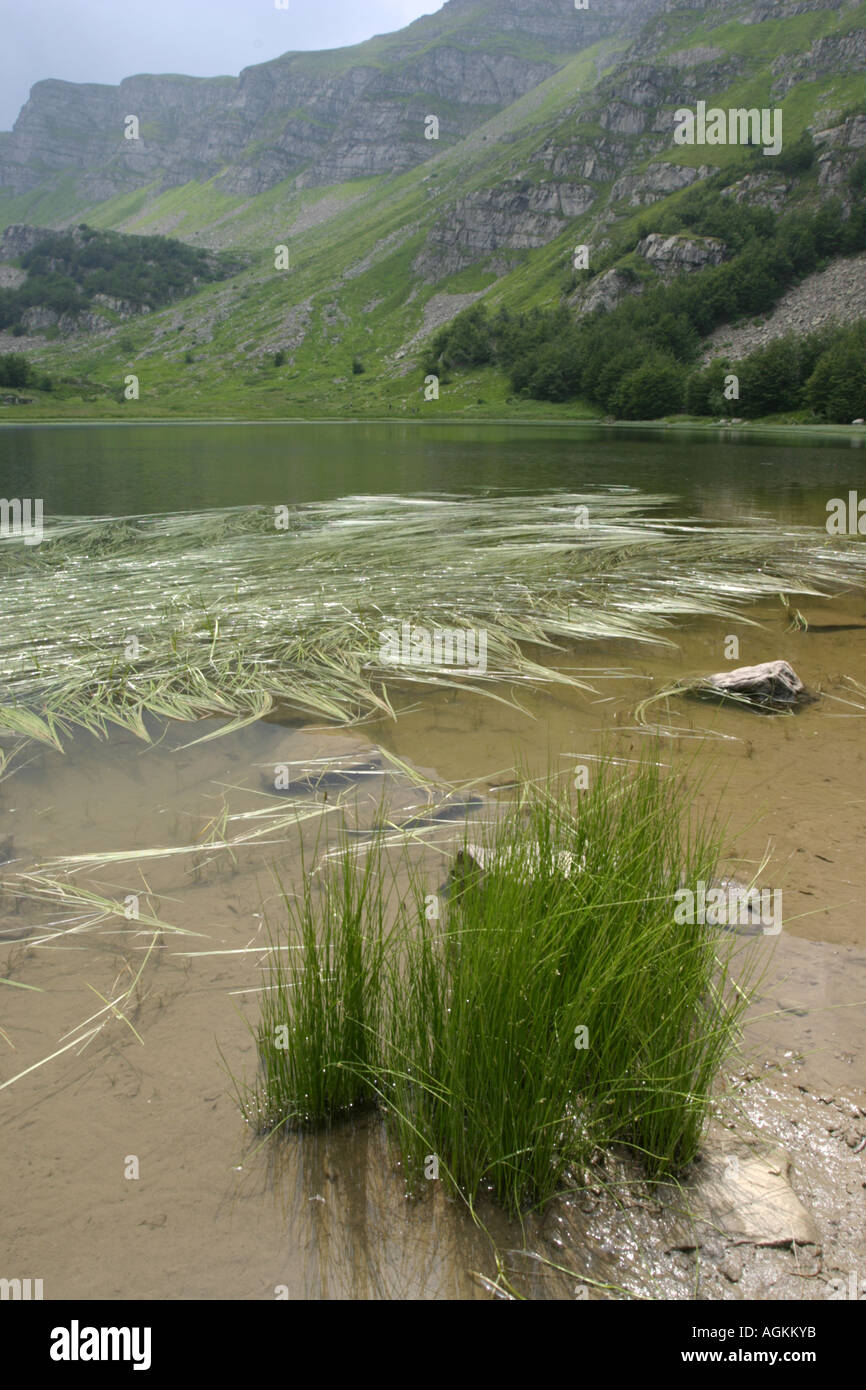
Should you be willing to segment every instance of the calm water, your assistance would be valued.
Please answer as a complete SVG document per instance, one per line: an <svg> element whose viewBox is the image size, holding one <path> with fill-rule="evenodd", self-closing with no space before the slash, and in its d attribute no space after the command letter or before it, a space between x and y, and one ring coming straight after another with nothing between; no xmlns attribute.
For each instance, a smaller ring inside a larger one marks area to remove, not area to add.
<svg viewBox="0 0 866 1390"><path fill-rule="evenodd" d="M20 774L0 784L0 847L15 857L0 878L0 973L34 989L6 989L0 999L0 1082L34 1068L2 1093L8 1271L44 1276L46 1297L273 1298L276 1287L311 1298L484 1298L472 1270L494 1273L489 1241L440 1193L410 1206L379 1124L373 1120L254 1152L220 1059L242 1080L255 1075L254 1027L266 953L262 913L280 921L272 868L290 885L302 871L295 841L279 833L236 854L135 858L141 850L198 843L223 806L244 815L261 807L261 772L281 762L384 749L446 781L498 779L518 755L540 769L547 760L592 757L612 731L627 758L640 753L633 708L654 682L666 685L684 671L718 670L730 619L683 625L673 649L595 643L576 663L628 667L628 676L598 679L598 695L558 690L522 691L519 710L459 690L425 692L395 721L372 721L350 732L259 724L196 747L184 747L199 731L175 725L156 746L125 736L74 739L64 754L40 748ZM864 485L866 453L845 443L535 426L168 425L20 427L0 428L0 496L43 498L45 516L154 513L257 504L295 504L363 494L628 487L671 496L670 512L733 521L757 514L822 528L828 500ZM843 1085L866 1044L866 945L862 917L864 710L842 702L849 676L866 684L865 599L857 594L805 606L811 631L790 633L776 599L749 610L764 626L739 628L746 661L783 655L830 696L792 721L682 705L677 723L722 734L710 789L722 787L736 822L735 867L758 863L770 842L788 905L779 963L756 1010L767 1018L751 1041L762 1057L790 1058L792 1047L808 1053L806 1081L816 1093ZM499 1249L538 1251L580 1273L652 1297L693 1297L692 1274L674 1269L649 1220L636 1211L590 1219L556 1203L548 1225L512 1226L487 1214ZM116 1017L86 1047L55 1054L99 1007L92 990L123 1002L146 947L97 922L69 939L41 944L32 933L76 906L16 902L1 877L45 863L56 879L117 901L134 892L166 922L201 935L165 939L137 989L131 1019L142 1042ZM847 1180L823 1160L809 1178L843 1232L858 1229L832 1202ZM532 1296L572 1297L573 1280L542 1284L534 1263L521 1287ZM833 1268L857 1268L858 1252L832 1247ZM89 864L49 867L58 855L95 855ZM128 1154L141 1157L140 1181L123 1180ZM695 752L687 738L671 741L670 758ZM435 890L449 858L439 852L431 864ZM768 1297L794 1296L781 1284Z"/></svg>
<svg viewBox="0 0 866 1390"><path fill-rule="evenodd" d="M11 426L0 430L0 486L5 497L42 497L46 515L116 515L190 510L250 504L295 504L357 494L479 490L487 488L531 489L618 484L679 496L680 509L728 520L760 510L784 520L823 525L827 501L866 479L866 456L861 441L769 442L740 432L737 437L557 426L352 424L166 425Z"/></svg>

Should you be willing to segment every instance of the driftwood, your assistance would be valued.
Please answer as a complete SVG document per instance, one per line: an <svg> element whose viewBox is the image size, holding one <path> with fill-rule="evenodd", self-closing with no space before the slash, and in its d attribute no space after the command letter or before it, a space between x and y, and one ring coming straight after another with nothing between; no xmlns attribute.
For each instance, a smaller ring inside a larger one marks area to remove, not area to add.
<svg viewBox="0 0 866 1390"><path fill-rule="evenodd" d="M817 696L804 685L790 665L784 659L748 666L691 679L683 679L643 700L635 710L637 722L645 726L649 710L673 696L688 696L726 701L769 713L792 710L816 700Z"/></svg>
<svg viewBox="0 0 866 1390"><path fill-rule="evenodd" d="M777 660L756 665L713 674L696 683L694 687L695 693L712 694L733 698L766 708L788 708L809 702L815 698L803 684L791 666L785 660Z"/></svg>

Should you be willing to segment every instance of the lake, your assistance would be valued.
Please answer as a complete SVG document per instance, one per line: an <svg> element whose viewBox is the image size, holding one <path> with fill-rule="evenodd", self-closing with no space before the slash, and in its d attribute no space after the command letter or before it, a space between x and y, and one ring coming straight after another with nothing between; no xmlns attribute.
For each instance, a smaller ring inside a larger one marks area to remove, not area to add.
<svg viewBox="0 0 866 1390"><path fill-rule="evenodd" d="M494 1239L522 1291L533 1297L572 1297L576 1279L595 1296L689 1297L694 1268L659 1245L648 1212L621 1213L576 1196L517 1228L489 1209L484 1233L441 1191L407 1204L395 1158L374 1115L324 1133L262 1143L245 1125L225 1069L243 1081L256 1073L255 1026L270 929L282 920L276 873L289 885L302 873L298 834L267 790L274 768L375 763L362 793L364 817L386 793L405 818L424 806L426 794L400 767L444 791L473 786L490 806L515 766L561 774L610 752L627 764L649 751L667 766L691 763L704 779L699 805L721 804L731 821L729 871L746 878L771 856L761 879L785 891L785 924L747 1032L747 1054L774 1068L777 1107L763 1094L751 1115L796 1149L818 1210L838 1224L833 1253L840 1268L861 1268L851 1171L853 1145L825 1152L805 1140L821 1127L811 1110L790 1127L797 1091L848 1098L866 1037L866 931L862 911L866 594L841 582L833 594L780 600L769 593L730 616L677 618L665 644L602 638L531 650L539 666L576 673L590 688L503 682L498 703L460 685L394 684L395 719L374 710L347 728L280 709L225 736L192 743L220 726L146 718L151 743L124 729L101 739L81 731L58 748L33 743L0 785L0 976L15 983L0 991L0 1101L3 1105L7 1270L44 1278L46 1298L488 1298ZM829 501L863 485L864 455L840 439L587 427L267 423L258 425L11 426L0 430L0 494L43 499L46 529L59 518L144 516L258 506L299 508L351 499L439 497L495 498L584 495L664 498L645 509L650 517L811 529L820 543ZM640 700L683 676L782 657L823 697L792 719L673 698L659 713L660 734L635 718ZM788 1250L749 1263L740 1292L773 1275L774 1298L801 1295ZM447 872L463 826L443 822L425 845L434 890ZM408 551L402 582L410 588L425 559ZM316 846L318 819L300 828L307 855ZM74 572L82 604L87 594L87 558ZM566 1244L571 1276L540 1265L535 1255L561 1265ZM341 566L352 577L354 549L347 541ZM334 800L317 797L327 830ZM739 664L725 654L730 636L739 640ZM122 931L110 904L129 906ZM729 1296L723 1281L706 1296ZM664 556L652 582L666 580Z"/></svg>
<svg viewBox="0 0 866 1390"><path fill-rule="evenodd" d="M807 443L728 428L717 434L580 426L328 423L201 424L8 426L0 430L0 476L6 497L42 496L47 515L125 515L259 504L302 503L356 494L451 492L488 488L533 489L591 487L611 482L678 497L681 510L699 509L722 519L764 511L780 520L823 525L828 498L845 494L864 475L863 439L853 435L849 443L810 437Z"/></svg>

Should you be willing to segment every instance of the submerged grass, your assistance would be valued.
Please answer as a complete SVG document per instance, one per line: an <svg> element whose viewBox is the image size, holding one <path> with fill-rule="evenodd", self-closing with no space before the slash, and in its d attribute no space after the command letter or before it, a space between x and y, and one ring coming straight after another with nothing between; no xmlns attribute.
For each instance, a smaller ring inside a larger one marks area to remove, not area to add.
<svg viewBox="0 0 866 1390"><path fill-rule="evenodd" d="M733 1043L747 998L750 957L734 962L742 943L709 926L676 923L674 890L712 879L720 852L719 830L694 810L681 776L667 776L652 762L624 774L606 762L588 792L566 794L550 779L539 785L521 781L519 794L476 846L465 845L446 907L405 859L391 867L375 845L367 862L346 850L318 886L308 877L300 900L287 899L291 922L287 952L275 950L257 1038L263 1073L246 1098L247 1115L261 1129L335 1120L356 1104L376 1099L388 1120L410 1189L418 1192L434 1171L472 1206L487 1193L513 1214L543 1203L582 1172L599 1149L616 1142L631 1146L654 1177L682 1168L696 1154L720 1064Z"/></svg>
<svg viewBox="0 0 866 1390"><path fill-rule="evenodd" d="M574 676L529 658L532 643L555 653L566 642L595 639L663 642L677 620L694 616L728 616L743 603L768 594L820 594L865 577L863 548L819 530L757 521L735 527L652 515L670 499L615 489L589 494L351 497L284 510L253 506L199 514L54 520L37 546L15 535L0 539L4 618L0 641L0 731L59 748L77 726L103 736L114 723L148 740L147 716L193 721L209 715L225 720L219 734L260 718L276 707L343 722L374 712L393 713L389 689L396 683L471 688L500 699L503 684L558 682L590 689ZM394 664L382 657L382 631L405 623L417 627L485 631L486 667Z"/></svg>

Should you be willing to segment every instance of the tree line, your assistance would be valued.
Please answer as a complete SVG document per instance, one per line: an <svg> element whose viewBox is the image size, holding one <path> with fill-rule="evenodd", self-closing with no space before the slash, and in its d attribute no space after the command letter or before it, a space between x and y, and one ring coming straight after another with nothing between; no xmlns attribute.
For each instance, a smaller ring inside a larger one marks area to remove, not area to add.
<svg viewBox="0 0 866 1390"><path fill-rule="evenodd" d="M76 232L46 232L45 238L19 259L28 277L17 289L0 289L0 329L11 328L14 333L23 333L22 315L30 307L43 307L61 314L87 311L95 294L104 294L130 303L138 309L154 309L188 294L201 283L222 279L241 268L241 263L223 252L218 255L169 238L158 236L134 236L108 231L99 231L81 223Z"/></svg>

